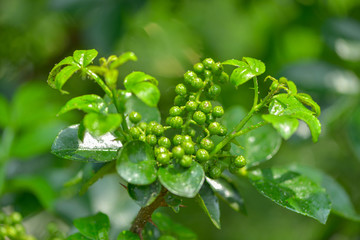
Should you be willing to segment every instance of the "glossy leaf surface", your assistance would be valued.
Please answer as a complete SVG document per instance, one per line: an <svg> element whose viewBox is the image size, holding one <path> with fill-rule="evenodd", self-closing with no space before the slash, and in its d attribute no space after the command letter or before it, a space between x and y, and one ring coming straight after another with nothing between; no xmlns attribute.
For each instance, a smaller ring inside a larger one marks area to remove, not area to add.
<svg viewBox="0 0 360 240"><path fill-rule="evenodd" d="M155 181L155 182L149 185L138 185L128 184L128 192L130 196L139 206L144 207L150 205L156 198L160 193L161 191L161 184L157 181Z"/></svg>
<svg viewBox="0 0 360 240"><path fill-rule="evenodd" d="M100 96L93 94L89 94L91 95L85 95L73 98L66 103L61 109L58 114L59 115L63 114L69 111L76 109L81 110L88 113L90 112L94 112L99 113L105 110L106 106L104 101Z"/></svg>
<svg viewBox="0 0 360 240"><path fill-rule="evenodd" d="M98 53L95 49L91 49L89 50L76 50L73 55L74 60L78 63L83 67L85 67L91 63L96 57Z"/></svg>
<svg viewBox="0 0 360 240"><path fill-rule="evenodd" d="M115 130L120 126L122 119L120 114L106 114L106 115L95 113L88 113L84 118L83 122L85 127L93 136L98 137Z"/></svg>
<svg viewBox="0 0 360 240"><path fill-rule="evenodd" d="M71 57L67 57L54 66L49 75L48 79L48 83L51 87L56 89L55 79L57 74L61 71L61 68L67 65L76 65L78 64L74 61L73 57L69 56Z"/></svg>
<svg viewBox="0 0 360 240"><path fill-rule="evenodd" d="M156 180L157 176L156 162L154 157L152 148L146 143L141 141L131 141L126 144L122 149L118 157L116 166L118 174L123 178L129 183L137 185L147 185L152 183Z"/></svg>
<svg viewBox="0 0 360 240"><path fill-rule="evenodd" d="M52 153L61 158L72 160L80 161L101 162L105 162L113 160L116 158L118 149L122 147L122 143L119 141L115 141L116 137L109 133L97 138L94 137L87 132L85 133L83 142L78 139L78 131L79 125L73 125L61 131L56 138L52 146Z"/></svg>
<svg viewBox="0 0 360 240"><path fill-rule="evenodd" d="M54 84L56 89L57 89L64 94L69 92L62 90L63 85L64 85L75 72L79 70L79 67L74 65L70 65L65 67L56 75L55 79L55 83Z"/></svg>
<svg viewBox="0 0 360 240"><path fill-rule="evenodd" d="M114 61L110 64L110 68L115 69L113 68L117 68L125 63L129 61L137 61L137 59L136 55L132 52L126 52L121 55Z"/></svg>
<svg viewBox="0 0 360 240"><path fill-rule="evenodd" d="M126 230L124 231L123 231L118 235L117 240L140 240L139 236L136 234L130 231Z"/></svg>
<svg viewBox="0 0 360 240"><path fill-rule="evenodd" d="M265 169L252 171L248 173L249 180L252 184L261 194L270 199L279 205L293 211L313 218L324 224L325 224L331 209L331 203L325 189L315 183L308 178L296 172L281 168L274 168L270 169Z"/></svg>
<svg viewBox="0 0 360 240"><path fill-rule="evenodd" d="M81 218L75 219L73 222L74 226L78 229L80 233L87 237L91 239L94 239L105 240L109 238L107 236L110 229L110 224L108 216L100 212L96 214L97 215Z"/></svg>
<svg viewBox="0 0 360 240"><path fill-rule="evenodd" d="M245 205L244 204L244 200L236 188L232 183L228 182L224 179L220 178L215 180L215 179L206 178L206 180L214 192L225 202L233 209L238 212L246 213Z"/></svg>
<svg viewBox="0 0 360 240"><path fill-rule="evenodd" d="M193 162L191 166L188 168L181 167L180 165L169 165L167 168L161 167L158 172L160 183L172 193L176 195L184 197L191 198L195 197L199 191L203 183L205 175L203 169L197 162Z"/></svg>
<svg viewBox="0 0 360 240"><path fill-rule="evenodd" d="M295 132L297 129L299 125L299 123L297 119L292 118L285 116L280 116L268 114L264 115L262 115L262 118L267 122L271 123L272 125L282 137L286 140L290 138Z"/></svg>
<svg viewBox="0 0 360 240"><path fill-rule="evenodd" d="M220 221L220 209L219 202L217 197L211 188L209 184L205 181L197 196L197 200L199 204L211 220L214 225L219 229L221 228Z"/></svg>

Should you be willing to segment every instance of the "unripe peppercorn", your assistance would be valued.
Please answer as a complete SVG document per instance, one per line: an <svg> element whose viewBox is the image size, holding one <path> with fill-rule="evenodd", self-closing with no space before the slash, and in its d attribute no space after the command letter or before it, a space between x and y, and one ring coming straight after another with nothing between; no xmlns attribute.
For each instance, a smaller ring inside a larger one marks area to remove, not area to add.
<svg viewBox="0 0 360 240"><path fill-rule="evenodd" d="M215 99L220 95L221 91L221 87L219 85L215 84L214 85L210 87L208 91L208 95L213 99Z"/></svg>
<svg viewBox="0 0 360 240"><path fill-rule="evenodd" d="M204 100L206 101L201 102L199 106L199 110L205 113L207 113L211 112L212 108L212 105L210 101Z"/></svg>
<svg viewBox="0 0 360 240"><path fill-rule="evenodd" d="M157 142L157 139L155 135L151 134L146 136L146 141L150 146L154 146Z"/></svg>
<svg viewBox="0 0 360 240"><path fill-rule="evenodd" d="M181 135L175 135L173 139L173 143L175 146L180 145L183 141L183 136Z"/></svg>
<svg viewBox="0 0 360 240"><path fill-rule="evenodd" d="M219 118L223 116L224 114L224 110L222 106L215 106L212 111L212 115L216 118Z"/></svg>
<svg viewBox="0 0 360 240"><path fill-rule="evenodd" d="M193 67L195 73L199 74L203 72L205 68L203 64L201 63L196 63Z"/></svg>
<svg viewBox="0 0 360 240"><path fill-rule="evenodd" d="M145 131L147 127L147 123L145 122L141 122L140 124L139 122L139 127L144 131Z"/></svg>
<svg viewBox="0 0 360 240"><path fill-rule="evenodd" d="M229 75L225 72L224 71L222 72L221 73L218 80L220 83L227 83L229 80Z"/></svg>
<svg viewBox="0 0 360 240"><path fill-rule="evenodd" d="M174 117L175 116L180 116L182 114L183 110L178 106L174 106L170 108L169 112L170 116Z"/></svg>
<svg viewBox="0 0 360 240"><path fill-rule="evenodd" d="M18 212L12 212L10 216L11 220L13 224L20 223L22 220L22 215Z"/></svg>
<svg viewBox="0 0 360 240"><path fill-rule="evenodd" d="M204 124L206 120L206 116L205 113L204 113L201 111L196 111L193 115L193 117L192 117L194 121L200 125Z"/></svg>
<svg viewBox="0 0 360 240"><path fill-rule="evenodd" d="M192 154L195 152L195 148L194 143L193 143L189 141L186 141L181 144L181 145L184 150L185 154L191 155Z"/></svg>
<svg viewBox="0 0 360 240"><path fill-rule="evenodd" d="M180 163L180 165L184 167L190 167L192 163L192 159L191 156L185 155L181 158Z"/></svg>
<svg viewBox="0 0 360 240"><path fill-rule="evenodd" d="M170 125L170 121L172 117L167 117L165 121L166 126L167 125Z"/></svg>
<svg viewBox="0 0 360 240"><path fill-rule="evenodd" d="M175 87L175 90L176 94L183 96L185 96L187 93L187 89L185 85L181 83L179 84Z"/></svg>
<svg viewBox="0 0 360 240"><path fill-rule="evenodd" d="M180 146L176 146L172 149L172 153L175 158L181 159L183 157L185 153L184 149Z"/></svg>
<svg viewBox="0 0 360 240"><path fill-rule="evenodd" d="M189 101L196 101L196 95L190 95L189 97Z"/></svg>
<svg viewBox="0 0 360 240"><path fill-rule="evenodd" d="M209 79L212 80L213 76L211 71L209 70L205 70L204 73L204 77L205 79Z"/></svg>
<svg viewBox="0 0 360 240"><path fill-rule="evenodd" d="M204 88L204 83L202 79L197 77L198 78L194 78L191 82L191 84L190 82L191 86L197 90L202 88L203 86Z"/></svg>
<svg viewBox="0 0 360 240"><path fill-rule="evenodd" d="M168 149L171 147L171 142L169 138L165 137L161 137L158 141L158 145L164 147Z"/></svg>
<svg viewBox="0 0 360 240"><path fill-rule="evenodd" d="M174 105L178 106L182 106L186 104L187 100L184 96L181 96L179 95L175 97L174 101Z"/></svg>
<svg viewBox="0 0 360 240"><path fill-rule="evenodd" d="M216 75L220 75L223 70L223 65L219 62L215 63L214 62L212 69L212 70L215 76Z"/></svg>
<svg viewBox="0 0 360 240"><path fill-rule="evenodd" d="M154 121L151 121L151 122L147 124L146 131L145 129L146 134L152 134L152 130L154 126L158 125L158 123Z"/></svg>
<svg viewBox="0 0 360 240"><path fill-rule="evenodd" d="M141 135L139 138L139 140L145 142L146 140L146 135Z"/></svg>
<svg viewBox="0 0 360 240"><path fill-rule="evenodd" d="M203 168L205 173L207 173L210 169L211 165L210 161L204 161L206 162L202 162L201 164Z"/></svg>
<svg viewBox="0 0 360 240"><path fill-rule="evenodd" d="M215 165L214 167L213 165L210 169L209 174L210 178L216 179L220 177L222 172L220 167Z"/></svg>
<svg viewBox="0 0 360 240"><path fill-rule="evenodd" d="M131 127L130 130L130 135L131 135L133 139L139 139L139 138L141 134L141 132L138 127Z"/></svg>
<svg viewBox="0 0 360 240"><path fill-rule="evenodd" d="M192 142L192 137L188 135L184 135L183 138L183 142Z"/></svg>
<svg viewBox="0 0 360 240"><path fill-rule="evenodd" d="M160 124L156 124L158 125L153 126L151 131L152 131L153 134L157 136L161 136L164 132L164 127Z"/></svg>
<svg viewBox="0 0 360 240"><path fill-rule="evenodd" d="M221 125L220 128L220 132L217 134L220 136L225 136L227 134L228 130L225 126Z"/></svg>
<svg viewBox="0 0 360 240"><path fill-rule="evenodd" d="M211 58L207 58L202 61L204 62L202 62L205 68L205 69L210 70L212 70L213 66L215 63L215 61Z"/></svg>
<svg viewBox="0 0 360 240"><path fill-rule="evenodd" d="M136 123L140 122L142 117L140 113L133 111L129 114L129 119L132 123L136 124Z"/></svg>
<svg viewBox="0 0 360 240"><path fill-rule="evenodd" d="M246 160L244 156L240 155L241 156L237 156L233 161L233 163L236 167L241 168L245 166L246 164Z"/></svg>
<svg viewBox="0 0 360 240"><path fill-rule="evenodd" d="M187 71L184 75L184 82L190 85L192 80L197 77L196 73L192 71Z"/></svg>
<svg viewBox="0 0 360 240"><path fill-rule="evenodd" d="M207 150L203 149L199 149L196 153L196 159L201 163L206 161L209 160L209 154Z"/></svg>
<svg viewBox="0 0 360 240"><path fill-rule="evenodd" d="M161 153L167 153L168 151L166 148L161 146L162 147L155 147L154 152L155 156L156 156Z"/></svg>
<svg viewBox="0 0 360 240"><path fill-rule="evenodd" d="M196 110L198 106L198 104L194 101L189 100L188 102L187 100L186 107L185 105L187 111L190 112L191 112Z"/></svg>
<svg viewBox="0 0 360 240"><path fill-rule="evenodd" d="M214 148L214 143L211 139L207 138L203 138L200 142L200 144L201 148L202 148L208 151L209 152L211 152Z"/></svg>
<svg viewBox="0 0 360 240"><path fill-rule="evenodd" d="M218 135L221 131L221 127L220 123L216 122L213 122L209 124L208 129L211 135Z"/></svg>
<svg viewBox="0 0 360 240"><path fill-rule="evenodd" d="M183 120L180 116L177 116L173 117L170 121L170 126L173 128L181 128L183 124Z"/></svg>
<svg viewBox="0 0 360 240"><path fill-rule="evenodd" d="M158 162L165 165L165 164L169 164L170 162L170 157L169 153L161 153L157 155L156 158Z"/></svg>

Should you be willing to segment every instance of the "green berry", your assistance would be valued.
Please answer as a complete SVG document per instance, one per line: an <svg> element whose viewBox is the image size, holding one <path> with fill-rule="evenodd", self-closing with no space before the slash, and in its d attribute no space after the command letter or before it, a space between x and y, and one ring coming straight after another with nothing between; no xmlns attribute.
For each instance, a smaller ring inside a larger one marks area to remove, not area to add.
<svg viewBox="0 0 360 240"><path fill-rule="evenodd" d="M158 145L164 147L168 149L171 147L171 142L169 138L165 137L161 137L158 141Z"/></svg>
<svg viewBox="0 0 360 240"><path fill-rule="evenodd" d="M210 113L206 115L207 119L206 118L206 123L209 124L215 121L215 119L211 113Z"/></svg>
<svg viewBox="0 0 360 240"><path fill-rule="evenodd" d="M201 148L202 148L208 151L209 152L211 152L214 148L214 143L211 139L207 138L203 138L200 143Z"/></svg>
<svg viewBox="0 0 360 240"><path fill-rule="evenodd" d="M184 75L184 79L185 83L189 84L190 85L194 78L195 79L197 77L196 73L192 71L187 71Z"/></svg>
<svg viewBox="0 0 360 240"><path fill-rule="evenodd" d="M170 162L170 157L169 153L161 153L157 155L156 158L157 161L162 164L169 164Z"/></svg>
<svg viewBox="0 0 360 240"><path fill-rule="evenodd" d="M241 156L237 156L233 161L233 163L236 167L240 168L243 168L246 164L246 160L244 156L240 155Z"/></svg>
<svg viewBox="0 0 360 240"><path fill-rule="evenodd" d="M223 70L223 65L219 62L215 63L214 63L212 67L212 70L215 75L220 75Z"/></svg>
<svg viewBox="0 0 360 240"><path fill-rule="evenodd" d="M196 95L190 95L189 97L189 101L196 101Z"/></svg>
<svg viewBox="0 0 360 240"><path fill-rule="evenodd" d="M201 78L195 78L190 82L192 83L190 83L193 88L197 89L197 90L202 88L203 86L204 88L204 83Z"/></svg>
<svg viewBox="0 0 360 240"><path fill-rule="evenodd" d="M213 76L211 71L209 70L205 70L204 73L204 78L207 79L212 79Z"/></svg>
<svg viewBox="0 0 360 240"><path fill-rule="evenodd" d="M229 80L229 75L225 72L221 72L219 79L218 79L220 83L227 83Z"/></svg>
<svg viewBox="0 0 360 240"><path fill-rule="evenodd" d="M234 174L238 174L236 173L238 172L240 168L238 167L233 163L232 162L229 166L229 169L230 173Z"/></svg>
<svg viewBox="0 0 360 240"><path fill-rule="evenodd" d="M139 125L140 128L144 131L145 131L147 127L147 123L145 122L141 122Z"/></svg>
<svg viewBox="0 0 360 240"><path fill-rule="evenodd" d="M155 156L156 156L161 153L167 153L168 152L167 148L160 146L161 147L156 147L154 150L154 152Z"/></svg>
<svg viewBox="0 0 360 240"><path fill-rule="evenodd" d="M201 63L197 63L193 66L194 72L196 72L198 74L202 73L204 70L204 65Z"/></svg>
<svg viewBox="0 0 360 240"><path fill-rule="evenodd" d="M11 213L10 217L12 221L12 223L20 223L22 220L22 216L21 214L17 212L12 212L14 213Z"/></svg>
<svg viewBox="0 0 360 240"><path fill-rule="evenodd" d="M187 93L187 89L185 85L181 83L179 84L175 87L175 90L176 94L183 96L185 96Z"/></svg>
<svg viewBox="0 0 360 240"><path fill-rule="evenodd" d="M213 117L218 118L222 117L224 114L224 110L222 106L215 106L212 111L212 113Z"/></svg>
<svg viewBox="0 0 360 240"><path fill-rule="evenodd" d="M209 154L207 150L203 149L199 149L196 153L196 158L200 163L209 160Z"/></svg>
<svg viewBox="0 0 360 240"><path fill-rule="evenodd" d="M209 124L208 129L211 135L218 135L221 131L221 127L220 123L216 122L213 122Z"/></svg>
<svg viewBox="0 0 360 240"><path fill-rule="evenodd" d="M186 104L187 100L184 96L181 96L179 95L175 97L174 101L174 105L178 106L182 106Z"/></svg>
<svg viewBox="0 0 360 240"><path fill-rule="evenodd" d="M190 167L192 163L192 159L191 156L185 155L181 158L180 163L180 165L184 167Z"/></svg>
<svg viewBox="0 0 360 240"><path fill-rule="evenodd" d="M280 77L279 82L279 83L284 85L288 83L287 82L288 80L284 77Z"/></svg>
<svg viewBox="0 0 360 240"><path fill-rule="evenodd" d="M189 127L186 132L189 136L194 137L195 137L196 133L196 130L190 127Z"/></svg>
<svg viewBox="0 0 360 240"><path fill-rule="evenodd" d="M155 135L151 134L146 136L146 141L150 146L154 146L157 142L157 139Z"/></svg>
<svg viewBox="0 0 360 240"><path fill-rule="evenodd" d="M187 111L190 112L195 111L197 109L198 105L195 101L193 101L189 100L186 104L186 106L185 106Z"/></svg>
<svg viewBox="0 0 360 240"><path fill-rule="evenodd" d="M139 138L141 134L141 132L138 127L131 127L130 130L130 135L131 135L133 139L139 139Z"/></svg>
<svg viewBox="0 0 360 240"><path fill-rule="evenodd" d="M181 128L183 124L183 120L180 116L177 116L173 117L170 121L170 126L173 128Z"/></svg>
<svg viewBox="0 0 360 240"><path fill-rule="evenodd" d="M145 142L146 140L146 135L141 135L139 138L139 140Z"/></svg>
<svg viewBox="0 0 360 240"><path fill-rule="evenodd" d="M148 123L145 132L146 130L146 134L152 134L152 130L154 126L158 125L158 123L154 121L150 121L152 122Z"/></svg>
<svg viewBox="0 0 360 240"><path fill-rule="evenodd" d="M174 117L175 116L179 116L181 115L183 111L182 110L179 106L174 106L170 108L169 112L170 116Z"/></svg>
<svg viewBox="0 0 360 240"><path fill-rule="evenodd" d="M207 113L211 112L212 108L212 106L211 102L206 100L206 101L201 102L199 106L199 110L205 113Z"/></svg>
<svg viewBox="0 0 360 240"><path fill-rule="evenodd" d="M157 136L161 136L164 132L164 127L160 124L156 124L158 125L153 126L152 131L153 134Z"/></svg>
<svg viewBox="0 0 360 240"><path fill-rule="evenodd" d="M220 128L220 132L217 134L220 136L225 136L227 134L228 130L225 126L221 125Z"/></svg>
<svg viewBox="0 0 360 240"><path fill-rule="evenodd" d="M203 125L204 124L206 120L206 116L204 112L200 111L196 111L193 115L193 120L200 125Z"/></svg>
<svg viewBox="0 0 360 240"><path fill-rule="evenodd" d="M221 91L221 87L219 85L215 84L214 85L210 87L208 91L208 95L213 99L215 99L220 95Z"/></svg>
<svg viewBox="0 0 360 240"><path fill-rule="evenodd" d="M181 145L184 150L185 154L191 155L192 154L195 152L195 148L194 143L189 141L186 141L181 144L183 145Z"/></svg>
<svg viewBox="0 0 360 240"><path fill-rule="evenodd" d="M179 146L175 146L172 150L172 153L174 157L180 159L184 156L185 152L183 148Z"/></svg>
<svg viewBox="0 0 360 240"><path fill-rule="evenodd" d="M15 224L14 227L16 231L18 236L20 235L20 236L26 233L25 227L21 224L17 223L19 224Z"/></svg>
<svg viewBox="0 0 360 240"><path fill-rule="evenodd" d="M179 145L183 142L184 138L182 135L175 135L173 139L173 143L175 146Z"/></svg>
<svg viewBox="0 0 360 240"><path fill-rule="evenodd" d="M188 135L184 135L183 138L183 142L192 142L192 137Z"/></svg>
<svg viewBox="0 0 360 240"><path fill-rule="evenodd" d="M136 123L140 122L142 117L140 113L133 111L129 114L129 119L132 123L136 124Z"/></svg>
<svg viewBox="0 0 360 240"><path fill-rule="evenodd" d="M215 165L216 166L212 166L210 169L209 174L210 178L216 179L220 177L222 172L221 168L219 166Z"/></svg>
<svg viewBox="0 0 360 240"><path fill-rule="evenodd" d="M211 58L207 58L202 61L204 62L202 62L205 68L205 69L210 70L214 69L213 68L214 63L215 65L215 61Z"/></svg>

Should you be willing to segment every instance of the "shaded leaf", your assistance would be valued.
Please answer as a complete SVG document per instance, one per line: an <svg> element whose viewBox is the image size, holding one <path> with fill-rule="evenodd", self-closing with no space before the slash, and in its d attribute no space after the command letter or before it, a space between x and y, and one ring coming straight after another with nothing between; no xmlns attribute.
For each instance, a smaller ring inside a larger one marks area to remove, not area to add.
<svg viewBox="0 0 360 240"><path fill-rule="evenodd" d="M115 141L116 137L109 133L96 138L86 132L84 136L84 140L82 141L78 139L78 132L79 124L73 125L61 131L56 138L52 146L52 153L61 158L72 160L80 161L101 162L105 162L113 160L116 158L118 150L122 147L121 141Z"/></svg>
<svg viewBox="0 0 360 240"><path fill-rule="evenodd" d="M110 64L110 68L112 69L117 68L125 63L129 61L137 61L137 59L136 55L132 52L126 52L121 55L114 61Z"/></svg>
<svg viewBox="0 0 360 240"><path fill-rule="evenodd" d="M95 59L98 54L98 53L95 49L91 49L89 50L78 50L74 51L73 57L75 61L81 65L83 67L85 67L91 63Z"/></svg>
<svg viewBox="0 0 360 240"><path fill-rule="evenodd" d="M69 111L76 109L81 110L88 113L90 112L94 112L99 113L105 110L106 106L104 101L100 96L93 94L89 94L91 95L85 95L73 98L66 103L61 109L58 114L59 115L63 114Z"/></svg>
<svg viewBox="0 0 360 240"><path fill-rule="evenodd" d="M129 195L136 203L142 207L144 207L150 205L156 198L160 193L161 191L161 184L157 181L155 181L155 182L149 185L138 185L128 184L128 191Z"/></svg>
<svg viewBox="0 0 360 240"><path fill-rule="evenodd" d="M259 192L279 205L297 213L314 218L320 222L325 224L331 209L331 203L325 189L324 189L306 177L290 170L281 168L273 168L271 169L266 169L250 171L248 174L249 179L252 184Z"/></svg>
<svg viewBox="0 0 360 240"><path fill-rule="evenodd" d="M108 239L107 235L110 229L110 224L108 216L100 212L95 215L87 217L75 219L73 222L74 226L78 229L80 233L87 237L91 239L96 239L103 240Z"/></svg>
<svg viewBox="0 0 360 240"><path fill-rule="evenodd" d="M238 212L246 213L245 205L244 204L244 200L233 184L229 182L222 178L214 180L215 179L206 178L206 180L217 195L233 209Z"/></svg>
<svg viewBox="0 0 360 240"><path fill-rule="evenodd" d="M182 199L175 195L169 192L168 192L165 197L165 201L168 206L171 207L174 212L177 213L180 211L180 206L182 203Z"/></svg>
<svg viewBox="0 0 360 240"><path fill-rule="evenodd" d="M146 143L141 141L131 141L126 144L122 149L118 157L116 166L118 174L128 182L132 184L139 185L147 185L152 183L156 180L157 176L156 162L154 157L152 148Z"/></svg>
<svg viewBox="0 0 360 240"><path fill-rule="evenodd" d="M136 234L130 231L126 230L124 231L123 231L118 235L117 240L140 240L139 236Z"/></svg>
<svg viewBox="0 0 360 240"><path fill-rule="evenodd" d="M61 93L66 94L69 92L62 90L62 88L63 86L74 73L79 70L79 67L74 65L64 67L56 76L55 79L55 89L59 90Z"/></svg>
<svg viewBox="0 0 360 240"><path fill-rule="evenodd" d="M214 225L219 229L221 228L220 221L220 208L217 196L216 197L214 193L207 182L204 182L204 183L197 196L197 200L201 207L209 217Z"/></svg>
<svg viewBox="0 0 360 240"><path fill-rule="evenodd" d="M4 128L4 127L8 125L10 120L10 107L8 102L6 98L1 95L0 96L0 127Z"/></svg>
<svg viewBox="0 0 360 240"><path fill-rule="evenodd" d="M101 136L109 132L111 132L115 130L120 126L122 119L121 115L119 114L107 114L105 115L97 113L89 113L85 115L83 122L85 127L92 135L96 137Z"/></svg>
<svg viewBox="0 0 360 240"><path fill-rule="evenodd" d="M272 125L282 137L286 140L290 138L295 132L297 129L299 125L299 123L297 119L292 118L285 116L280 116L268 114L264 115L262 115L262 118L266 121L272 124Z"/></svg>
<svg viewBox="0 0 360 240"><path fill-rule="evenodd" d="M184 197L191 198L195 197L199 191L203 183L205 175L203 168L197 162L193 162L189 168L184 168L177 164L175 165L170 165L166 168L160 167L158 173L159 179L162 185L166 188L172 193L176 195Z"/></svg>

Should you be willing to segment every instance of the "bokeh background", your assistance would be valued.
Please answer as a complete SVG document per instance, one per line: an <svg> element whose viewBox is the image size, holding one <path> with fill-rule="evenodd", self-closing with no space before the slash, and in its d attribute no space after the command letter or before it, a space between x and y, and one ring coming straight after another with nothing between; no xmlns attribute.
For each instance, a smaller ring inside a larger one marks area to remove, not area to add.
<svg viewBox="0 0 360 240"><path fill-rule="evenodd" d="M277 77L284 76L295 82L300 90L311 94L322 108L321 120L323 129L319 142L315 144L311 142L307 128L301 125L296 135L282 145L281 150L267 165L279 166L294 162L322 169L338 181L349 194L356 208L360 213L360 107L359 102L360 78L360 0L217 0L180 0L174 1L156 0L0 0L0 203L3 210L8 211L16 210L23 214L28 231L40 239L46 239L46 224L54 221L65 234L74 231L71 225L73 219L101 211L110 214L114 234L128 227L138 208L129 198L115 175L107 176L90 188L87 194L78 197L76 188L63 186L87 164L72 162L54 157L49 153L52 141L60 129L79 121L81 114L74 112L57 118L56 113L64 103L72 97L88 93L104 94L90 81L75 75L64 87L70 94L64 96L47 86L46 81L48 73L54 65L77 49L97 49L100 56L118 55L126 51L134 51L140 60L128 64L121 68L121 78L133 70L140 70L157 77L162 95L159 108L165 117L174 96L174 87L188 68L205 57L211 57L218 61L246 56L261 59L267 66L267 74ZM252 240L271 239L333 240L360 239L360 224L332 215L324 226L314 220L291 212L276 205L259 194L247 182L240 182L240 188L246 202L247 216L232 211L228 206L222 205L222 231L217 230L203 212L190 200L178 215L169 212L177 221L194 230L200 239L248 239ZM236 91L232 86L224 87L220 98L226 109L235 103L250 109L252 97L251 85L246 84ZM262 95L270 82L261 82Z"/></svg>

